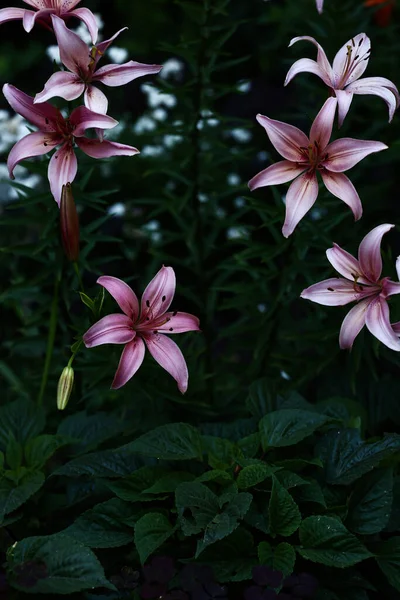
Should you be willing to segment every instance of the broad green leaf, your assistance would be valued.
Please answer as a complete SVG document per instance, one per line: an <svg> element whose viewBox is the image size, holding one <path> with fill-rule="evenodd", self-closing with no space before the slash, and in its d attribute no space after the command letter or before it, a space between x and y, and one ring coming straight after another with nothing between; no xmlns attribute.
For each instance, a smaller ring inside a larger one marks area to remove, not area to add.
<svg viewBox="0 0 400 600"><path fill-rule="evenodd" d="M260 435L258 432L249 435L239 440L237 444L243 454L247 458L252 458L256 456L259 450L261 442Z"/></svg>
<svg viewBox="0 0 400 600"><path fill-rule="evenodd" d="M293 496L297 503L303 503L303 502L319 504L325 508L327 507L326 501L321 487L317 481L310 478L306 480L308 485L303 485L292 491Z"/></svg>
<svg viewBox="0 0 400 600"><path fill-rule="evenodd" d="M256 464L244 467L239 473L237 479L237 484L240 489L247 489L255 486L262 482L273 474L273 469L266 464Z"/></svg>
<svg viewBox="0 0 400 600"><path fill-rule="evenodd" d="M198 477L197 476L196 481L201 483L211 481L215 481L218 483L225 484L233 481L232 476L227 472L223 470L217 469L213 469L208 471L207 471Z"/></svg>
<svg viewBox="0 0 400 600"><path fill-rule="evenodd" d="M309 484L305 478L298 475L297 474L287 470L277 470L276 476L280 483L287 489L297 488L305 486Z"/></svg>
<svg viewBox="0 0 400 600"><path fill-rule="evenodd" d="M247 407L252 414L259 419L277 409L277 401L276 392L271 382L268 378L262 378L255 381L250 385L249 392L249 396L246 401Z"/></svg>
<svg viewBox="0 0 400 600"><path fill-rule="evenodd" d="M178 460L201 459L202 455L202 447L200 434L196 428L186 423L174 423L161 426L144 434L132 442L123 447L125 451L163 460Z"/></svg>
<svg viewBox="0 0 400 600"><path fill-rule="evenodd" d="M204 484L197 482L187 482L178 486L175 493L177 510L183 532L187 536L199 533L207 527L207 526L218 513L220 508L217 496Z"/></svg>
<svg viewBox="0 0 400 600"><path fill-rule="evenodd" d="M133 532L125 525L125 521L132 517L132 510L131 505L115 498L102 503L87 511L77 518L74 523L62 532L66 535L72 537L89 547L94 548L109 548L122 546L129 543L133 540Z"/></svg>
<svg viewBox="0 0 400 600"><path fill-rule="evenodd" d="M281 484L275 476L271 477L273 482L271 495L269 503L269 527L271 535L280 535L286 537L290 536L298 529L301 522L301 515L298 506L290 494Z"/></svg>
<svg viewBox="0 0 400 600"><path fill-rule="evenodd" d="M165 475L165 470L163 467L151 466L146 466L139 469L132 474L116 481L108 481L104 483L121 499L126 501L135 502L154 501L155 497L153 492L147 492L161 477Z"/></svg>
<svg viewBox="0 0 400 600"><path fill-rule="evenodd" d="M146 514L137 521L135 525L134 542L140 558L141 563L144 564L148 557L164 543L174 532L177 528L172 526L166 516L160 513L154 512Z"/></svg>
<svg viewBox="0 0 400 600"><path fill-rule="evenodd" d="M13 434L10 435L7 445L5 457L7 464L11 470L16 471L19 469L22 464L23 454L23 449L21 443L17 442Z"/></svg>
<svg viewBox="0 0 400 600"><path fill-rule="evenodd" d="M388 523L393 500L393 473L392 469L378 469L366 475L358 481L350 498L348 516L346 520L346 526L351 530L362 535L370 535L381 532Z"/></svg>
<svg viewBox="0 0 400 600"><path fill-rule="evenodd" d="M82 590L98 587L104 587L115 590L114 586L107 581L102 566L92 551L76 540L61 533L48 536L42 536L26 538L10 547L7 556L7 560L11 584L19 590L31 593L69 595ZM24 583L24 575L25 571L27 576L29 583ZM37 574L36 580L32 586L32 579L35 580L35 566Z"/></svg>
<svg viewBox="0 0 400 600"><path fill-rule="evenodd" d="M240 449L236 444L226 439L207 435L203 435L202 438L203 451L208 455L208 464L214 469L222 469L220 470L228 469L235 465L239 459L243 457L242 451Z"/></svg>
<svg viewBox="0 0 400 600"><path fill-rule="evenodd" d="M359 540L356 536L349 532L343 524L337 519L333 517L323 516L312 516L303 520L299 530L300 540L301 545L297 549L300 554L306 559L329 566L339 568L346 568L373 556Z"/></svg>
<svg viewBox="0 0 400 600"><path fill-rule="evenodd" d="M388 581L397 591L400 591L400 537L391 537L393 538L380 543L376 551L376 560L381 570L382 570Z"/></svg>
<svg viewBox="0 0 400 600"><path fill-rule="evenodd" d="M252 577L252 568L257 565L257 560L253 555L254 541L253 537L249 531L243 527L239 526L227 537L206 548L201 555L201 561L206 564L212 564L213 573L216 581L220 583L250 580Z"/></svg>
<svg viewBox="0 0 400 600"><path fill-rule="evenodd" d="M123 426L121 420L106 412L98 412L92 415L87 414L85 410L69 416L63 420L58 428L58 433L67 436L74 438L80 441L73 445L72 449L74 453L88 452L106 440L115 436L122 430Z"/></svg>
<svg viewBox="0 0 400 600"><path fill-rule="evenodd" d="M282 572L285 578L293 573L296 559L296 553L292 545L285 542L280 543L273 549L268 542L262 541L258 546L258 556L260 564L267 565L276 570Z"/></svg>
<svg viewBox="0 0 400 600"><path fill-rule="evenodd" d="M394 477L393 495L393 499L392 508L389 521L385 530L389 532L396 532L400 531L400 476Z"/></svg>
<svg viewBox="0 0 400 600"><path fill-rule="evenodd" d="M67 463L52 473L52 476L56 475L72 477L86 476L97 477L112 478L125 476L130 474L143 465L143 461L132 456L132 454L123 447L112 450L106 450L83 455Z"/></svg>
<svg viewBox="0 0 400 600"><path fill-rule="evenodd" d="M305 438L311 435L318 429L331 421L330 417L309 411L298 409L283 409L269 413L262 418L259 425L262 446L264 450L271 448L289 446L296 444Z"/></svg>
<svg viewBox="0 0 400 600"><path fill-rule="evenodd" d="M63 435L48 435L44 434L29 440L26 445L24 451L26 463L30 468L38 469L42 468L55 452L60 448L69 444L72 440L68 437Z"/></svg>
<svg viewBox="0 0 400 600"><path fill-rule="evenodd" d="M43 409L39 408L31 401L20 399L0 407L0 449L5 451L10 436L13 436L18 443L25 444L27 440L39 434L43 430L45 422L45 418Z"/></svg>
<svg viewBox="0 0 400 600"><path fill-rule="evenodd" d="M40 472L27 472L16 482L7 477L7 472L1 476L0 483L0 522L3 520L4 516L14 511L22 505L34 494L41 488L45 480L44 474Z"/></svg>
<svg viewBox="0 0 400 600"><path fill-rule="evenodd" d="M154 483L151 486L144 490L144 494L157 494L174 493L178 485L184 482L192 481L196 478L194 475L188 472L182 471L172 471L162 476Z"/></svg>

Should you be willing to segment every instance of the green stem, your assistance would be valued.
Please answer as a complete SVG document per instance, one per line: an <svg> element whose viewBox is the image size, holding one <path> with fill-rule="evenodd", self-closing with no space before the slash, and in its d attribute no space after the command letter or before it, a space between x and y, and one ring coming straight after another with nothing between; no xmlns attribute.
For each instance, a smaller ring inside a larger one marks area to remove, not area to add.
<svg viewBox="0 0 400 600"><path fill-rule="evenodd" d="M53 299L51 307L49 331L47 343L46 354L40 389L37 401L38 406L42 406L45 389L47 384L53 351L56 331L58 310L58 303L60 280L60 275L58 272L54 287Z"/></svg>
<svg viewBox="0 0 400 600"><path fill-rule="evenodd" d="M79 266L77 262L73 262L73 266L78 279L79 289L80 287L81 292L85 293L84 290L82 279L80 273Z"/></svg>

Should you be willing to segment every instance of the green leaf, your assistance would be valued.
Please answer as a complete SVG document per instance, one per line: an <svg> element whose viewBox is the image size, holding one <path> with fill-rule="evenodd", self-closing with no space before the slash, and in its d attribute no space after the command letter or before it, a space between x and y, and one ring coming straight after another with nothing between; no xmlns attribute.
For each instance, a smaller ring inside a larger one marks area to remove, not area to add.
<svg viewBox="0 0 400 600"><path fill-rule="evenodd" d="M24 450L26 463L30 468L39 469L43 467L49 459L58 449L71 443L71 439L69 437L62 435L48 435L44 434L28 441Z"/></svg>
<svg viewBox="0 0 400 600"><path fill-rule="evenodd" d="M385 435L382 440L371 443L367 443L361 440L359 431L355 429L346 429L339 431L331 431L325 435L318 445L317 450L324 464L326 480L328 484L343 485L348 485L376 467L383 460L400 451L400 435L390 434Z"/></svg>
<svg viewBox="0 0 400 600"><path fill-rule="evenodd" d="M174 423L161 426L141 436L132 442L123 447L128 452L140 454L146 456L164 460L178 460L201 459L202 455L202 447L200 434L196 428L190 425L183 423Z"/></svg>
<svg viewBox="0 0 400 600"><path fill-rule="evenodd" d="M306 559L329 566L339 568L346 568L373 556L358 539L355 535L351 534L339 520L333 517L323 516L312 516L303 520L299 530L300 540L301 546L297 548L298 552Z"/></svg>
<svg viewBox="0 0 400 600"><path fill-rule="evenodd" d="M247 407L252 414L259 419L277 409L276 393L271 384L271 381L267 378L262 378L255 381L250 385L249 392L249 396L246 402Z"/></svg>
<svg viewBox="0 0 400 600"><path fill-rule="evenodd" d="M75 522L62 532L66 535L72 537L89 547L94 548L109 548L122 546L129 543L133 540L133 533L125 524L125 520L132 518L132 506L118 499L114 498L98 505L84 513L74 521Z"/></svg>
<svg viewBox="0 0 400 600"><path fill-rule="evenodd" d="M93 313L94 311L94 301L88 296L83 292L79 292L81 300Z"/></svg>
<svg viewBox="0 0 400 600"><path fill-rule="evenodd" d="M34 494L41 488L45 480L44 474L40 472L27 472L17 480L19 481L14 481L6 477L6 475L1 476L0 483L0 521L2 521L5 515L14 511L22 505Z"/></svg>
<svg viewBox="0 0 400 600"><path fill-rule="evenodd" d="M250 580L252 577L252 568L258 564L253 554L254 539L250 532L243 527L239 526L234 532L225 538L206 548L202 554L202 562L206 564L212 564L215 580L221 583Z"/></svg>
<svg viewBox="0 0 400 600"><path fill-rule="evenodd" d="M260 564L269 566L275 570L282 572L285 578L293 573L296 559L296 553L292 545L285 542L278 544L273 550L269 543L264 541L258 545L258 556Z"/></svg>
<svg viewBox="0 0 400 600"><path fill-rule="evenodd" d="M400 537L392 537L392 538L379 544L376 553L376 559L379 566L390 584L398 591L400 591Z"/></svg>
<svg viewBox="0 0 400 600"><path fill-rule="evenodd" d="M165 468L154 466L146 466L139 469L129 476L116 481L108 481L104 483L122 500L133 502L137 502L154 501L155 497L153 492L148 492L165 473Z"/></svg>
<svg viewBox="0 0 400 600"><path fill-rule="evenodd" d="M153 513L148 513L142 517L136 522L134 536L134 542L138 552L142 564L144 564L148 557L164 543L174 532L177 528L172 526L165 515L155 512Z"/></svg>
<svg viewBox="0 0 400 600"><path fill-rule="evenodd" d="M346 521L346 525L350 530L363 535L368 535L378 533L384 529L389 520L393 499L393 473L392 469L378 469L366 475L358 481L350 498L348 516Z"/></svg>
<svg viewBox="0 0 400 600"><path fill-rule="evenodd" d="M239 459L243 457L243 455L239 447L234 443L227 439L207 435L203 435L202 438L203 451L207 453L208 459L208 464L214 469L221 470L228 469L236 464Z"/></svg>
<svg viewBox="0 0 400 600"><path fill-rule="evenodd" d="M27 440L39 434L43 430L45 423L44 411L36 406L33 402L26 400L17 400L0 407L0 449L5 451L7 446L8 441L12 435L18 443L25 444Z"/></svg>
<svg viewBox="0 0 400 600"><path fill-rule="evenodd" d="M82 590L98 587L104 587L115 590L114 586L107 581L102 566L91 550L73 538L62 534L56 534L49 536L42 536L26 538L10 547L7 555L10 583L19 590L33 593L69 595ZM29 582L24 584L24 576L25 571Z"/></svg>
<svg viewBox="0 0 400 600"><path fill-rule="evenodd" d="M318 504L326 508L327 506L325 498L321 487L316 480L310 478L306 480L308 485L305 485L293 490L292 493L297 503L309 502Z"/></svg>
<svg viewBox="0 0 400 600"><path fill-rule="evenodd" d="M265 451L269 448L289 446L296 444L305 438L311 435L319 428L332 421L330 417L309 411L298 409L283 409L269 413L262 418L259 425L262 446Z"/></svg>
<svg viewBox="0 0 400 600"><path fill-rule="evenodd" d="M135 459L129 451L123 447L120 448L91 453L74 459L53 472L52 476L56 475L72 477L86 476L97 477L119 477L128 475L143 465L143 461Z"/></svg>
<svg viewBox="0 0 400 600"><path fill-rule="evenodd" d="M394 480L393 493L393 500L391 513L389 521L385 531L391 532L395 532L400 531L400 476L396 476Z"/></svg>
<svg viewBox="0 0 400 600"><path fill-rule="evenodd" d="M16 471L19 469L22 463L23 453L23 449L21 443L17 442L12 433L10 436L7 445L5 457L7 464L11 470Z"/></svg>
<svg viewBox="0 0 400 600"><path fill-rule="evenodd" d="M192 474L184 471L172 471L167 474L162 476L156 482L146 489L145 488L144 493L149 494L157 494L174 493L178 485L184 482L193 481L196 477Z"/></svg>
<svg viewBox="0 0 400 600"><path fill-rule="evenodd" d="M58 428L58 433L75 439L80 441L72 446L72 451L75 453L87 452L94 449L96 446L120 433L123 427L121 420L106 412L98 412L92 415L87 414L86 411L81 411L65 418Z"/></svg>
<svg viewBox="0 0 400 600"><path fill-rule="evenodd" d="M240 489L247 489L255 486L262 482L273 474L273 468L272 468L266 464L255 464L244 467L239 473L237 480L237 484Z"/></svg>
<svg viewBox="0 0 400 600"><path fill-rule="evenodd" d="M218 498L206 485L196 482L183 483L177 487L175 494L177 511L183 532L186 536L199 533L206 528L209 523L219 511L219 505Z"/></svg>
<svg viewBox="0 0 400 600"><path fill-rule="evenodd" d="M301 521L301 515L298 506L290 494L281 484L275 476L271 477L273 482L271 495L269 503L269 526L271 535L280 535L286 537L290 536L299 528Z"/></svg>

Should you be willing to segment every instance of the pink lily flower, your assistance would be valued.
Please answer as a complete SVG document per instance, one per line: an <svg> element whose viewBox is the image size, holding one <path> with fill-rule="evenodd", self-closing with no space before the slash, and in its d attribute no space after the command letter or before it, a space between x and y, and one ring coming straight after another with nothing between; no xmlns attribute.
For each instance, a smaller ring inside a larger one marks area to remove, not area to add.
<svg viewBox="0 0 400 600"><path fill-rule="evenodd" d="M78 35L67 28L63 20L52 14L53 26L60 52L60 56L63 63L70 71L60 71L53 74L47 82L42 92L35 96L34 102L38 103L46 101L56 96L61 97L69 101L76 99L84 93L84 104L92 111L103 114L107 114L108 104L106 96L96 87L91 82L100 82L111 87L123 85L141 76L157 73L162 69L162 65L149 65L133 61L122 64L108 65L98 69L97 66L99 61L116 37L127 28L121 29L111 38L95 46L90 50L87 45Z"/></svg>
<svg viewBox="0 0 400 600"><path fill-rule="evenodd" d="M328 279L307 288L301 293L301 297L326 306L342 306L352 302L357 302L344 319L341 327L339 339L340 349L351 349L354 340L365 324L369 331L386 346L396 351L400 351L400 341L396 332L396 328L400 331L400 324L390 325L388 297L395 294L400 294L400 283L391 281L388 277L381 278L382 264L380 247L383 235L395 226L391 224L384 224L375 228L365 236L359 247L358 260L336 244L326 252L328 259L337 272L344 277Z"/></svg>
<svg viewBox="0 0 400 600"><path fill-rule="evenodd" d="M109 116L96 113L83 106L74 109L68 118L64 118L60 111L48 103L34 104L33 98L7 83L3 88L3 92L7 100L13 109L36 127L39 131L28 134L14 145L9 154L7 164L11 179L15 166L24 159L46 154L57 146L61 146L53 155L50 160L48 170L48 177L52 194L56 201L60 206L62 187L68 183L72 183L77 173L77 161L74 149L74 143L87 155L94 158L102 158L120 155L131 156L140 152L136 148L126 145L106 140L90 139L84 136L86 129L92 128L109 129L114 127L119 123Z"/></svg>
<svg viewBox="0 0 400 600"><path fill-rule="evenodd" d="M261 187L293 181L288 190L286 197L286 215L282 233L286 238L292 233L299 222L315 203L319 191L316 173L319 172L326 187L332 194L345 202L353 212L356 221L362 217L362 207L360 198L352 183L343 173L354 166L365 157L372 153L387 149L386 145L380 142L342 138L329 143L331 135L337 102L336 98L328 98L312 124L309 138L296 127L259 114L256 119L265 129L270 140L277 150L285 160L276 163L263 170L250 180L248 184L251 191Z"/></svg>
<svg viewBox="0 0 400 600"><path fill-rule="evenodd" d="M118 278L104 275L97 280L115 299L124 314L112 314L103 318L92 326L82 337L87 349L104 344L125 344L111 388L118 389L127 383L139 369L143 361L146 346L152 356L177 382L179 391L185 393L188 386L188 372L185 360L179 347L166 334L200 330L198 317L182 312L167 312L175 294L176 280L174 270L170 267L163 266L147 286L142 296L140 310L138 298L129 286Z"/></svg>
<svg viewBox="0 0 400 600"><path fill-rule="evenodd" d="M317 9L320 14L323 12L323 6L324 0L316 0L316 5Z"/></svg>
<svg viewBox="0 0 400 600"><path fill-rule="evenodd" d="M8 8L0 9L0 24L12 20L22 20L25 31L30 32L34 26L36 21L41 22L48 27L52 24L50 18L52 14L57 14L60 18L65 19L72 17L78 18L86 24L94 44L96 43L98 34L98 26L95 18L92 12L86 8L81 8L75 9L75 6L79 4L81 0L22 0L36 10L29 10L21 8Z"/></svg>
<svg viewBox="0 0 400 600"><path fill-rule="evenodd" d="M340 128L349 110L354 94L363 95L371 94L381 97L389 107L389 121L390 123L400 102L400 96L397 88L388 78L378 77L360 78L368 66L371 48L370 38L364 33L360 33L343 45L336 55L331 66L323 49L313 37L307 36L296 37L291 40L289 47L301 40L305 40L314 44L318 48L317 61L306 58L296 61L288 71L284 84L286 86L299 72L308 72L313 73L320 77L336 96L338 100L338 119Z"/></svg>

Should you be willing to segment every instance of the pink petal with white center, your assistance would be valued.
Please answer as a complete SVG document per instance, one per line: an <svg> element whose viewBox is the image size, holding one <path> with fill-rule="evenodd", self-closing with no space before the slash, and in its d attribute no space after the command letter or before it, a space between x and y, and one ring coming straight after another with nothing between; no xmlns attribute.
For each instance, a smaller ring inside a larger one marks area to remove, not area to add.
<svg viewBox="0 0 400 600"><path fill-rule="evenodd" d="M317 63L321 70L321 77L328 87L332 87L333 75L332 68L322 47L313 37L309 36L299 36L294 38L290 41L289 46L290 47L295 43L299 41L308 41L317 47L318 52L317 55Z"/></svg>
<svg viewBox="0 0 400 600"><path fill-rule="evenodd" d="M328 158L321 163L329 170L335 172L343 172L353 167L364 158L370 154L384 150L388 148L385 144L376 141L360 140L349 138L341 138L333 142L326 147L326 151Z"/></svg>
<svg viewBox="0 0 400 600"><path fill-rule="evenodd" d="M372 281L377 282L380 277L382 269L381 247L382 237L395 226L392 224L384 224L376 227L366 235L360 243L358 255L360 265L363 271L364 275Z"/></svg>
<svg viewBox="0 0 400 600"><path fill-rule="evenodd" d="M59 48L61 61L69 70L79 76L81 79L86 80L90 75L89 63L90 61L88 45L75 33L66 27L65 22L56 15L52 15L52 22L57 41Z"/></svg>
<svg viewBox="0 0 400 600"><path fill-rule="evenodd" d="M116 301L123 312L135 322L139 315L139 302L136 295L130 287L130 286L123 281L115 277L109 276L101 276L97 281L97 283L104 287Z"/></svg>
<svg viewBox="0 0 400 600"><path fill-rule="evenodd" d="M188 313L182 312L167 312L158 319L151 322L151 329L155 329L161 333L172 334L182 333L190 331L200 331L200 323L198 318Z"/></svg>
<svg viewBox="0 0 400 600"><path fill-rule="evenodd" d="M98 27L96 19L92 12L86 8L80 8L67 12L69 13L61 13L63 18L72 16L77 18L84 22L87 27L89 32L92 39L93 44L97 44L96 43L98 35Z"/></svg>
<svg viewBox="0 0 400 600"><path fill-rule="evenodd" d="M258 113L256 118L259 123L265 130L271 142L279 153L279 154L288 160L294 162L303 161L304 157L299 147L307 147L309 144L309 140L305 134L296 127L276 120L271 119Z"/></svg>
<svg viewBox="0 0 400 600"><path fill-rule="evenodd" d="M358 260L349 253L336 244L332 245L334 246L326 251L327 258L335 270L341 275L352 282L356 280L359 283L363 283L370 284L369 280L362 277L361 267Z"/></svg>
<svg viewBox="0 0 400 600"><path fill-rule="evenodd" d="M128 27L124 27L117 32L110 38L96 45L97 53L96 51L95 64L96 66L98 62L105 53L106 52L108 48L112 43L123 31L128 30Z"/></svg>
<svg viewBox="0 0 400 600"><path fill-rule="evenodd" d="M339 344L341 349L351 349L355 339L362 329L365 324L366 315L366 311L371 302L371 298L367 298L357 303L348 313L342 323L339 336Z"/></svg>
<svg viewBox="0 0 400 600"><path fill-rule="evenodd" d="M29 10L25 10L23 17L23 27L25 31L29 33L33 28L35 24L36 20L41 19L45 20L48 18L49 12L48 10L41 10L34 12Z"/></svg>
<svg viewBox="0 0 400 600"><path fill-rule="evenodd" d="M132 327L131 319L128 316L120 314L112 314L104 317L92 326L83 336L83 340L86 347L89 348L95 347L104 344L125 344L133 340L136 334Z"/></svg>
<svg viewBox="0 0 400 600"><path fill-rule="evenodd" d="M302 291L301 297L322 305L331 306L342 306L355 301L359 301L367 295L365 291L362 292L356 291L354 283L346 279L338 278L331 278L315 284ZM377 292L373 289L372 289L371 295Z"/></svg>
<svg viewBox="0 0 400 600"><path fill-rule="evenodd" d="M139 150L131 146L106 140L92 139L82 137L76 138L75 142L84 153L93 158L106 158L114 156L132 156L139 153Z"/></svg>
<svg viewBox="0 0 400 600"><path fill-rule="evenodd" d="M141 299L141 323L146 321L155 319L167 311L171 303L175 293L176 283L176 279L174 271L172 267L167 267L163 266L147 286Z"/></svg>
<svg viewBox="0 0 400 600"><path fill-rule="evenodd" d="M124 85L135 79L146 75L158 73L162 69L162 65L153 65L145 64L134 61L130 61L120 65L107 65L99 69L94 73L93 80L101 81L104 84L108 86L113 87Z"/></svg>
<svg viewBox="0 0 400 600"><path fill-rule="evenodd" d="M347 89L345 90L334 90L338 101L338 123L339 127L341 127L346 116L349 110L353 97L353 93Z"/></svg>
<svg viewBox="0 0 400 600"><path fill-rule="evenodd" d="M84 106L80 106L73 110L69 119L74 128L73 134L75 138L83 136L86 129L92 128L109 129L115 127L119 122L109 116L93 112Z"/></svg>
<svg viewBox="0 0 400 600"><path fill-rule="evenodd" d="M8 156L7 164L10 177L14 178L13 173L15 166L21 161L25 159L46 154L62 141L62 138L55 135L41 132L34 132L27 135L16 143L11 150Z"/></svg>
<svg viewBox="0 0 400 600"><path fill-rule="evenodd" d="M85 90L84 101L86 107L93 112L102 114L106 114L108 109L108 100L104 93L100 90L92 85L88 85Z"/></svg>
<svg viewBox="0 0 400 600"><path fill-rule="evenodd" d="M366 312L366 326L373 335L385 345L389 348L396 351L400 351L400 341L390 323L389 307L385 299L378 297L372 302L370 304Z"/></svg>
<svg viewBox="0 0 400 600"><path fill-rule="evenodd" d="M158 364L166 370L177 382L179 390L182 394L186 392L188 385L188 372L186 363L182 353L178 346L171 339L164 335L156 334L145 334L143 336L149 351Z"/></svg>
<svg viewBox="0 0 400 600"><path fill-rule="evenodd" d="M59 110L48 103L44 103L36 105L34 103L33 98L10 84L3 85L3 93L13 110L19 114L42 131L55 131L57 128L57 123L62 123L65 121Z"/></svg>
<svg viewBox="0 0 400 600"><path fill-rule="evenodd" d="M9 8L0 9L0 24L13 20L22 20L26 11L26 9L14 8L11 7Z"/></svg>
<svg viewBox="0 0 400 600"><path fill-rule="evenodd" d="M284 160L274 164L265 169L252 178L248 183L248 185L251 191L264 186L275 185L291 181L307 169L308 165L302 166L290 161Z"/></svg>
<svg viewBox="0 0 400 600"><path fill-rule="evenodd" d="M85 84L81 82L80 78L75 74L64 71L58 71L51 76L45 85L43 91L37 94L34 99L34 104L44 102L53 97L61 97L68 101L72 101L82 95L85 89Z"/></svg>
<svg viewBox="0 0 400 600"><path fill-rule="evenodd" d="M77 160L72 146L67 141L51 158L48 169L48 177L50 184L50 188L53 196L58 205L60 205L62 188L65 184L74 182L77 171Z"/></svg>
<svg viewBox="0 0 400 600"><path fill-rule="evenodd" d="M329 97L326 101L317 115L311 127L310 134L310 143L312 144L316 143L321 152L328 145L332 132L337 103L337 98Z"/></svg>
<svg viewBox="0 0 400 600"><path fill-rule="evenodd" d="M311 59L307 58L303 58L298 60L292 65L287 74L285 79L284 86L288 85L288 84L294 77L300 73L305 72L313 73L319 77L324 81L325 75L320 67L317 62Z"/></svg>
<svg viewBox="0 0 400 600"><path fill-rule="evenodd" d="M393 120L394 113L398 106L399 102L399 95L396 87L388 80L384 78L374 77L369 78L364 78L349 85L346 89L354 94L363 95L375 95L382 98L387 104L389 111L389 122ZM381 80L390 84L390 87L383 84Z"/></svg>
<svg viewBox="0 0 400 600"><path fill-rule="evenodd" d="M368 65L371 46L370 40L364 32L356 36L345 43L335 56L333 63L333 71L335 79L335 88L341 88L362 76Z"/></svg>
<svg viewBox="0 0 400 600"><path fill-rule="evenodd" d="M314 172L306 172L299 176L290 186L286 195L286 212L285 221L282 230L283 236L287 238L292 233L299 222L314 204L318 195L318 183Z"/></svg>
<svg viewBox="0 0 400 600"><path fill-rule="evenodd" d="M352 211L356 221L360 219L363 211L361 201L357 192L354 186L347 176L342 173L335 173L323 170L321 170L320 173L326 187L332 194L345 202L349 206Z"/></svg>
<svg viewBox="0 0 400 600"><path fill-rule="evenodd" d="M383 293L384 297L388 297L393 295L400 294L400 283L398 282L394 282L390 280L386 280L383 285Z"/></svg>
<svg viewBox="0 0 400 600"><path fill-rule="evenodd" d="M136 336L136 338L125 346L121 356L118 368L111 386L112 389L119 389L130 380L141 366L145 355L145 345L143 341L140 337Z"/></svg>

